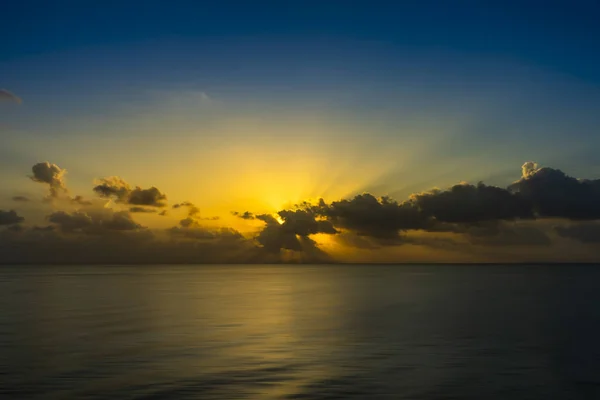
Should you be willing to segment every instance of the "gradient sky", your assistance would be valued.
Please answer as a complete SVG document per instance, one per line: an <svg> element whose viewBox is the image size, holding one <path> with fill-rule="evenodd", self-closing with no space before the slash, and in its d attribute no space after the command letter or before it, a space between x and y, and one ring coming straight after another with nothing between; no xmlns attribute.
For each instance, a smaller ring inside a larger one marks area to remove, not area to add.
<svg viewBox="0 0 600 400"><path fill-rule="evenodd" d="M264 221L237 218L231 211L273 214L306 200L332 202L366 193L404 201L412 194L465 182L475 184L480 181L504 188L522 178L521 165L530 160L577 178L599 179L600 112L600 5L594 1L552 2L409 1L405 2L248 2L146 2L139 4L23 1L3 5L0 34L0 101L0 166L0 210L15 210L25 218L24 227L48 225L48 215L65 206L70 213L78 209L46 201L47 189L30 179L33 164L47 161L67 170L65 181L70 196L99 199L92 189L102 177L119 176L133 187L156 187L168 197L169 216L138 212L130 218L152 231L172 228L185 216L171 206L188 200L200 209L201 226L234 228L251 242ZM352 246L319 234L309 236L328 254L343 254L341 261L440 261L501 260L505 251L491 245L468 257L444 247L381 245L375 253L369 246ZM550 250L534 251L522 246L508 260L546 260L569 247L577 259L597 259L600 255L579 243L553 243ZM450 239L468 246L479 245L455 232ZM22 196L36 201L14 201L13 196ZM128 209L114 200L107 206Z"/></svg>

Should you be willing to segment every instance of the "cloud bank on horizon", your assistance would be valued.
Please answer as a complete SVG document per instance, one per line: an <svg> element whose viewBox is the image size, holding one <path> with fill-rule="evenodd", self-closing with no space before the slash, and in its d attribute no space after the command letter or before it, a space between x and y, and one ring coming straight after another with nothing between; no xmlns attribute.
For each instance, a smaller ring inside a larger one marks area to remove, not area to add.
<svg viewBox="0 0 600 400"><path fill-rule="evenodd" d="M256 214L249 210L231 212L238 220L263 224L247 235L232 227L206 224L207 220L217 221L217 217L201 218L199 206L187 201L172 204L171 211L185 211L185 217L167 230L143 226L133 218L138 212L167 216L168 196L156 187L143 189L115 176L96 180L92 191L97 197L87 200L82 195L71 196L65 180L66 170L48 161L33 165L30 180L48 186L49 194L37 204L51 204L52 210L46 217L44 226L32 224L16 209L0 210L0 263L224 263L304 262L403 261L402 250L408 247L454 254L461 260L521 261L520 257L538 257L540 261L551 260L560 250L561 260L591 261L600 260L600 252L593 246L600 241L600 179L576 179L559 170L527 162L522 167L521 177L506 188L464 182L443 190L438 189L412 194L405 202L364 193L351 198L331 201L304 202L271 214ZM14 195L14 204L31 206L36 200L23 196ZM499 250L514 258L499 257ZM380 259L381 252L389 255L387 259ZM564 248L574 251L565 253Z"/></svg>

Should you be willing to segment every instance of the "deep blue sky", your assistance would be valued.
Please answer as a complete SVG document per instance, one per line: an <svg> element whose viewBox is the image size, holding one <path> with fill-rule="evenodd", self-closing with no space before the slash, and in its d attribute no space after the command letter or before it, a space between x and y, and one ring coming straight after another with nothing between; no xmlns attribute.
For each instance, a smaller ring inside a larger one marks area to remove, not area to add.
<svg viewBox="0 0 600 400"><path fill-rule="evenodd" d="M57 51L85 46L162 38L173 35L190 37L255 35L278 36L310 36L327 35L381 41L407 46L431 46L467 52L508 55L596 81L599 77L600 2L594 1L413 1L397 2L315 1L208 1L184 2L170 1L116 2L58 1L5 2L2 9L1 42L1 56L4 60L28 54Z"/></svg>
<svg viewBox="0 0 600 400"><path fill-rule="evenodd" d="M175 36L194 37L228 37L251 36L282 37L311 37L327 36L378 41L416 48L428 47L471 53L506 56L530 63L545 66L595 82L600 79L599 57L600 51L600 3L596 1L445 1L360 2L350 1L195 1L93 2L89 1L14 1L3 4L2 13L0 57L5 60L31 54L59 51L88 46L107 45Z"/></svg>

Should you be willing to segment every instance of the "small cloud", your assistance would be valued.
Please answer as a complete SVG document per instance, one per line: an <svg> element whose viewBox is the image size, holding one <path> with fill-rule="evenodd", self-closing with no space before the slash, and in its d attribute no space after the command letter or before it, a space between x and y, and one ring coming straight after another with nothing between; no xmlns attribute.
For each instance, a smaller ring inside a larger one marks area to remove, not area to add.
<svg viewBox="0 0 600 400"><path fill-rule="evenodd" d="M184 208L188 208L188 216L191 217L195 217L199 215L200 211L200 209L192 203L188 201L183 202L175 204L171 207L174 209Z"/></svg>
<svg viewBox="0 0 600 400"><path fill-rule="evenodd" d="M112 176L113 177L103 178L96 181L96 186L92 189L100 196L106 198L115 198L115 201L136 206L165 207L167 196L160 192L159 188L153 187L146 189L136 187L132 189L130 185L120 177Z"/></svg>
<svg viewBox="0 0 600 400"><path fill-rule="evenodd" d="M56 198L62 193L67 193L66 183L65 185L64 177L67 171L59 167L58 165L47 162L36 163L32 168L33 175L29 177L36 182L48 184L50 189L50 196Z"/></svg>
<svg viewBox="0 0 600 400"><path fill-rule="evenodd" d="M82 196L78 195L72 198L71 197L71 202L77 204L84 206L91 206L93 203L90 201L89 200L85 200Z"/></svg>
<svg viewBox="0 0 600 400"><path fill-rule="evenodd" d="M156 210L154 209L150 209L142 207L136 206L134 207L132 207L128 210L132 213L156 213Z"/></svg>
<svg viewBox="0 0 600 400"><path fill-rule="evenodd" d="M252 213L248 211L246 211L242 213L235 211L234 210L231 214L245 220L251 220L256 219L255 215Z"/></svg>
<svg viewBox="0 0 600 400"><path fill-rule="evenodd" d="M17 104L21 104L22 102L21 98L17 96L11 92L5 89L0 89L0 102L12 102Z"/></svg>
<svg viewBox="0 0 600 400"><path fill-rule="evenodd" d="M13 210L8 211L0 210L0 225L11 225L18 224L23 221L24 221L24 218L20 216Z"/></svg>

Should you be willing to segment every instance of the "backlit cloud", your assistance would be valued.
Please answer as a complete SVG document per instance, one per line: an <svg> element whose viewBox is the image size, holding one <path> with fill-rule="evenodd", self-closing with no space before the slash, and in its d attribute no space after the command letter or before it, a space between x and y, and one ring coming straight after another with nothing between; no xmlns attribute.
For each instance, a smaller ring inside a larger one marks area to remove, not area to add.
<svg viewBox="0 0 600 400"><path fill-rule="evenodd" d="M20 216L13 210L8 211L0 210L0 225L10 225L17 224L24 221L24 218Z"/></svg>
<svg viewBox="0 0 600 400"><path fill-rule="evenodd" d="M81 196L69 197L64 178L66 170L46 161L33 166L33 181L48 185L51 198L58 197L66 201L52 203L54 210L47 217L47 226L30 225L15 211L0 211L0 262L76 262L139 262L166 263L191 262L335 262L334 252L340 249L374 253L392 248L418 248L475 256L487 251L500 255L503 249L551 249L556 241L585 246L600 243L600 180L575 179L558 170L528 162L522 166L519 180L505 188L479 183L475 185L464 182L447 188L416 193L401 201L368 193L329 202L321 199L313 203L305 202L272 213L232 212L237 218L262 222L262 226L243 234L231 226L216 226L217 217L201 218L199 208L190 201L175 203L167 214L165 194L155 187L144 189L130 185L120 177L110 177L98 180L92 190L102 198L113 199L114 203L106 204L100 200L90 201ZM169 228L147 228L137 222L140 213L151 213L174 219ZM13 201L24 202L26 197L14 196ZM600 251L589 251L600 259Z"/></svg>
<svg viewBox="0 0 600 400"><path fill-rule="evenodd" d="M165 207L167 198L165 194L161 193L159 189L155 187L151 187L147 189L143 189L139 187L131 188L131 186L120 177L113 176L113 177L104 178L97 180L96 185L93 189L99 196L106 198L113 198L115 201L136 206Z"/></svg>
<svg viewBox="0 0 600 400"><path fill-rule="evenodd" d="M59 167L58 165L47 162L36 163L32 168L32 174L31 179L36 182L47 184L49 187L50 193L50 197L57 197L68 192L65 184L64 177L67 171Z"/></svg>

